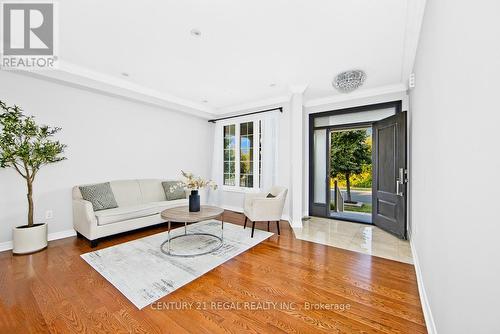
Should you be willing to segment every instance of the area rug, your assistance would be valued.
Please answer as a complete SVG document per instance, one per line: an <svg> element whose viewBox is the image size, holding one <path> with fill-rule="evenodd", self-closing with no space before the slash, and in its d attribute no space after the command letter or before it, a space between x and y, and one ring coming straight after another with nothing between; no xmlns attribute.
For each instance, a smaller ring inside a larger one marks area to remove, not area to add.
<svg viewBox="0 0 500 334"><path fill-rule="evenodd" d="M213 253L189 258L175 257L164 254L160 249L161 244L167 239L167 231L157 234L103 249L81 255L83 259L113 285L138 308L141 309L181 287L243 252L249 249L270 237L273 233L260 230L255 230L254 238L250 238L251 228L245 229L241 226L228 223L224 223L224 245ZM213 246L214 238L203 236L190 236L186 238L179 238L172 241L172 250L178 253L189 251L202 251ZM220 236L222 224L218 221L207 221L188 225L188 232L211 233ZM185 233L183 227L171 231L172 236Z"/></svg>

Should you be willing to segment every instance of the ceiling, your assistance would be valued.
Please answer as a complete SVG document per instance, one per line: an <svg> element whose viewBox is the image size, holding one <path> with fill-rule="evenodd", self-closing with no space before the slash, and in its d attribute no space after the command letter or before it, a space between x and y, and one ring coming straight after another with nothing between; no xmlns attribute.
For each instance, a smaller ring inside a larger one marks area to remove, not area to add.
<svg viewBox="0 0 500 334"><path fill-rule="evenodd" d="M256 0L248 1L226 0L162 0L125 1L121 0L74 0L59 2L59 58L66 63L68 70L72 67L83 69L102 79L154 93L156 98L173 99L210 114L221 114L236 110L239 106L287 96L291 85L306 85L305 102L346 94L338 93L331 85L333 77L341 71L352 69L363 69L367 75L363 90L403 83L408 45L407 37L408 7L407 0L305 0L301 1L279 0ZM202 33L198 38L189 32L196 28Z"/></svg>

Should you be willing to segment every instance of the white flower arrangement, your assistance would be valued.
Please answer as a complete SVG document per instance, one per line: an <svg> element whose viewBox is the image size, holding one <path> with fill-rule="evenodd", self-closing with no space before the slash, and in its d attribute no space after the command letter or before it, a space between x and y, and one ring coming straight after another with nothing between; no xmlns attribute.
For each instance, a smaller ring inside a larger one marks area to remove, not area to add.
<svg viewBox="0 0 500 334"><path fill-rule="evenodd" d="M214 181L210 180L206 180L199 176L195 176L190 172L185 172L181 169L181 173L185 180L179 181L179 183L175 185L170 187L170 192L174 192L176 189L180 189L197 190L204 188L210 188L216 190L218 186Z"/></svg>

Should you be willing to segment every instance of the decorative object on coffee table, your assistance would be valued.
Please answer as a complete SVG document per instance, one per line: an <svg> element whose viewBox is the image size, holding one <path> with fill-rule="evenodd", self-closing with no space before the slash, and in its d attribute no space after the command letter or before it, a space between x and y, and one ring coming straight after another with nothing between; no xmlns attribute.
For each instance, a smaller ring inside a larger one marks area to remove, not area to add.
<svg viewBox="0 0 500 334"><path fill-rule="evenodd" d="M214 181L210 180L206 180L199 176L195 176L190 172L185 172L181 170L181 174L185 179L170 188L170 193L180 188L185 189L192 191L189 197L189 212L200 212L200 200L199 189L206 188L212 188L213 190L217 189L217 185Z"/></svg>
<svg viewBox="0 0 500 334"><path fill-rule="evenodd" d="M166 255L184 257L192 257L207 254L215 251L222 247L224 238L223 230L224 226L223 215L224 209L213 206L203 205L198 212L191 212L188 207L185 206L172 208L162 211L161 217L168 222L168 239L162 243L160 247L162 252ZM171 247L171 241L178 238L190 237L188 236L205 236L217 239L219 242L214 247L207 251L187 254L180 254L172 252ZM190 223L195 223L214 219L220 217L221 219L221 237L211 233L187 233L187 225ZM170 234L172 222L184 222L184 233L173 237ZM167 249L165 250L165 245Z"/></svg>
<svg viewBox="0 0 500 334"><path fill-rule="evenodd" d="M13 253L18 254L32 253L47 247L47 225L44 223L34 224L33 186L35 177L42 166L61 161L65 159L62 155L65 145L51 138L61 129L37 124L32 116L26 116L18 106L10 107L0 100L0 168L13 168L25 179L27 188L28 214L27 224L13 228Z"/></svg>
<svg viewBox="0 0 500 334"><path fill-rule="evenodd" d="M191 194L189 196L189 211L192 212L199 212L200 210L200 196L198 192L198 190L191 190Z"/></svg>

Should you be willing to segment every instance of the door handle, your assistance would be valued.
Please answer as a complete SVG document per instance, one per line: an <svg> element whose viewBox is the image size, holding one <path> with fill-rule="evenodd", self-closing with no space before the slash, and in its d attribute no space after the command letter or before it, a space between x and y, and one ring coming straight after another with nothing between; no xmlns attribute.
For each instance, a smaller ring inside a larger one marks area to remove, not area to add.
<svg viewBox="0 0 500 334"><path fill-rule="evenodd" d="M397 180L396 181L396 195L400 196L404 196L404 194L402 190L401 189L403 184L404 183L399 180L399 179Z"/></svg>
<svg viewBox="0 0 500 334"><path fill-rule="evenodd" d="M403 168L399 168L399 181L400 181L402 185L403 184L408 182L406 175L407 175L407 170Z"/></svg>
<svg viewBox="0 0 500 334"><path fill-rule="evenodd" d="M404 168L399 168L399 176L397 180L396 181L396 195L400 196L404 196L404 192L402 191L403 187L403 186L406 182L407 184L406 171Z"/></svg>

